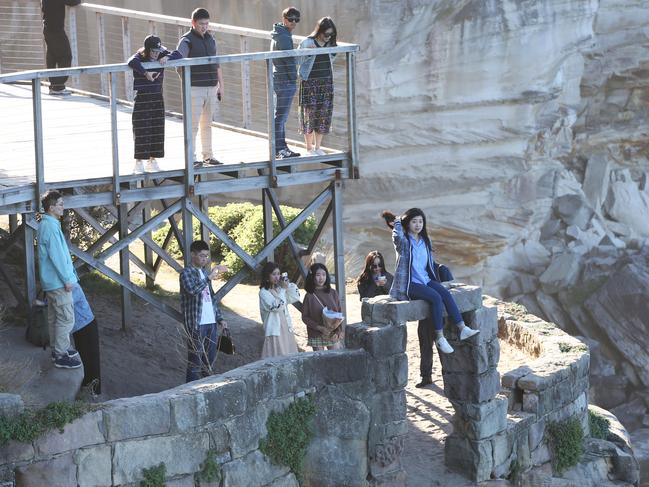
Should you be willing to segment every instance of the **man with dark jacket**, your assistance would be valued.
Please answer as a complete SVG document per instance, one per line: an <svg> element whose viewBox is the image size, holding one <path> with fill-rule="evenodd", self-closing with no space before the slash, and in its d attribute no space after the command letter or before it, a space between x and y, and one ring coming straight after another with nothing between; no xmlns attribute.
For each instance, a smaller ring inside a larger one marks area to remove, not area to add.
<svg viewBox="0 0 649 487"><path fill-rule="evenodd" d="M291 57L287 58L273 58L273 80L275 96L275 113L274 117L275 133L276 159L299 156L300 154L289 149L285 140L285 126L296 90L297 71L296 66L296 58ZM294 49L292 37L292 32L300 20L300 13L294 6L284 9L282 22L275 23L271 32L271 50L290 50Z"/></svg>
<svg viewBox="0 0 649 487"><path fill-rule="evenodd" d="M42 0L41 5L43 24L43 32L46 45L46 65L48 69L71 67L72 55L69 40L64 30L65 20L65 6L76 6L80 4L82 0ZM66 88L65 83L69 77L61 76L59 77L50 77L50 83L49 94L59 96L71 95Z"/></svg>
<svg viewBox="0 0 649 487"><path fill-rule="evenodd" d="M196 148L194 144L194 165L199 166L203 163L210 165L222 164L214 156L212 148L212 132L211 128L212 118L218 103L223 95L223 80L220 64L210 64L191 67L192 128L192 136L194 143L200 126L201 138L202 162L196 158ZM197 8L192 13L192 28L181 37L177 49L181 54L183 58L189 58L211 56L217 56L217 47L215 39L208 32L210 19L208 11L204 8Z"/></svg>

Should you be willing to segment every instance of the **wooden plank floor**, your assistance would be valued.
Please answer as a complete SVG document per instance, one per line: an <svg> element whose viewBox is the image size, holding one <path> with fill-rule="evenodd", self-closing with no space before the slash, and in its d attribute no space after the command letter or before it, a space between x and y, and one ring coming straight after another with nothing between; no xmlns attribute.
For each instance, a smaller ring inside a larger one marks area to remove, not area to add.
<svg viewBox="0 0 649 487"><path fill-rule="evenodd" d="M112 163L110 121L110 110L107 102L77 94L67 97L49 96L47 87L42 87L43 122L43 144L46 182L57 182L99 178L112 176ZM34 140L31 86L0 84L0 131L3 141L3 149L0 155L0 189L33 183L35 179L34 158ZM268 142L265 138L213 127L213 143L215 157L226 164L264 161L268 159ZM168 117L166 121L165 158L158 160L161 171L184 168L184 151L182 123L179 119ZM118 130L118 141L121 175L131 174L134 166L131 108L118 106L117 120ZM305 153L303 148L290 146L294 151ZM200 136L196 142L200 146ZM334 154L340 151L327 151Z"/></svg>

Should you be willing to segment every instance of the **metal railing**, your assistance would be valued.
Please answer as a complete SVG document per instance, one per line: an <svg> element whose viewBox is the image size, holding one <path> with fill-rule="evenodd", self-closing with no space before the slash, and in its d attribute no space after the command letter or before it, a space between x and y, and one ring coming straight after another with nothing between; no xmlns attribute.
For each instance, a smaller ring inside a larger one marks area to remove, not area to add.
<svg viewBox="0 0 649 487"><path fill-rule="evenodd" d="M85 3L78 9L69 9L68 25L74 63L88 64L98 60L100 64L51 70L41 69L0 75L0 83L30 82L33 113L34 173L36 196L45 190L45 156L43 146L43 103L41 91L41 81L51 76L72 76L74 86L91 94L105 97L110 107L110 138L113 186L117 201L122 175L120 171L120 130L118 126L118 109L132 99L131 69L123 62L134 53L132 46L136 33L142 40L148 33L157 33L164 41L178 38L192 23L187 19ZM274 143L274 109L272 60L277 58L298 57L305 55L304 50L278 51L267 51L270 41L269 32L213 23L209 25L219 44L219 51L226 54L211 57L184 59L167 63L165 68L178 68L181 80L174 76L166 76L164 90L165 104L169 112L177 111L183 116L185 184L191 185L194 180L193 155L193 140L191 136L191 66L219 63L223 69L226 89L232 98L223 97L220 127L267 138L268 144L268 174L273 187L277 174ZM334 107L334 125L339 127L342 119L345 127L327 139L327 146L345 154L351 177L357 173L356 113L355 108L355 55L359 47L353 44L339 43L338 47L319 49L318 54L337 53L334 71L335 98L345 100ZM295 128L295 115L287 125L287 135ZM158 67L159 63L144 63L144 67ZM89 20L94 15L96 28L92 29ZM344 82L340 83L340 73L344 73ZM238 70L229 69L238 64ZM114 65L109 61L120 61Z"/></svg>

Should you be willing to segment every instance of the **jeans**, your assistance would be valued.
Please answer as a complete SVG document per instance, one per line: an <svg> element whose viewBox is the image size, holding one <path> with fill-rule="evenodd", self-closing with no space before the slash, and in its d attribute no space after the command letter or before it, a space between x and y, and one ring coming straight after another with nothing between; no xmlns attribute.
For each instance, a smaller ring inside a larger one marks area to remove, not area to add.
<svg viewBox="0 0 649 487"><path fill-rule="evenodd" d="M290 111L291 105L297 89L295 81L277 81L274 83L275 101L275 113L274 117L275 131L275 147L277 152L288 147L285 140L285 127Z"/></svg>
<svg viewBox="0 0 649 487"><path fill-rule="evenodd" d="M186 331L191 335L188 338L188 360L186 376L186 382L190 382L210 375L216 356L216 348L218 337L218 328L216 323L201 325L196 329Z"/></svg>
<svg viewBox="0 0 649 487"><path fill-rule="evenodd" d="M456 304L450 293L440 282L434 281L430 281L427 286L412 282L410 283L409 296L411 300L415 300L419 299L427 301L430 305L432 322L435 330L443 330L443 314L442 305L444 306L450 319L456 324L464 322Z"/></svg>

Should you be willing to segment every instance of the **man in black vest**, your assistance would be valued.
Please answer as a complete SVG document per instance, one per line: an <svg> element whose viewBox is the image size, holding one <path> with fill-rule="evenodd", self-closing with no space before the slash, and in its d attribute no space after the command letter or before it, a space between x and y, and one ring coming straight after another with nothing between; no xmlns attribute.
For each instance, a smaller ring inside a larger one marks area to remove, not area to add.
<svg viewBox="0 0 649 487"><path fill-rule="evenodd" d="M48 69L71 67L72 55L69 40L64 30L65 20L65 6L76 6L80 4L82 0L42 0L41 5L43 24L43 32L46 45L46 65ZM50 77L50 85L49 94L61 96L70 95L70 92L66 89L65 84L68 78L66 75L61 77Z"/></svg>
<svg viewBox="0 0 649 487"><path fill-rule="evenodd" d="M212 149L212 137L211 126L212 118L223 93L223 80L220 64L206 64L208 65L192 66L191 71L192 125L192 136L195 145L196 136L200 125L201 138L202 162L196 158L196 148L194 144L194 165L199 166L203 163L210 165L222 164L214 156ZM184 58L191 58L217 55L216 41L209 33L209 12L203 8L197 8L192 13L192 28L181 37L177 49Z"/></svg>

